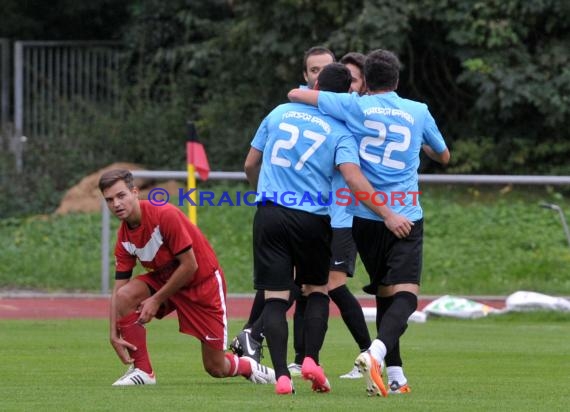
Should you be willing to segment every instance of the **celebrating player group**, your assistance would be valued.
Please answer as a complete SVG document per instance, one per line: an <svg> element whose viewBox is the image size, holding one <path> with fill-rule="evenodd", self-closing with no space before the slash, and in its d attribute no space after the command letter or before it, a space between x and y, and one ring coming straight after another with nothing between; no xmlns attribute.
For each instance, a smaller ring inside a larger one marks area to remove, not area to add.
<svg viewBox="0 0 570 412"><path fill-rule="evenodd" d="M98 185L111 212L122 221L115 250L116 272L110 312L110 342L122 362L131 366L113 385L119 386L157 383L146 345L146 323L176 310L181 331L201 340L204 369L215 378L242 376L255 383L272 384L277 395L295 394L293 377L300 376L309 382L314 392L327 393L332 387L319 360L328 325L330 298L336 305L358 348L351 370L340 378L365 379L367 395L405 394L411 391L400 354L400 338L406 330L408 318L416 309L421 277L423 233L423 212L418 197L418 172L421 150L431 159L445 165L451 155L426 104L402 98L396 93L401 66L396 54L386 50L375 50L367 54L347 53L337 64L334 53L323 47L313 47L304 54L303 71L306 84L288 93L289 103L279 105L264 118L253 139L244 164L248 181L257 193L289 193L324 197L344 187L363 196L345 206L333 201L281 203L282 196L259 198L253 224L254 286L256 293L248 322L229 345L233 353L225 351L228 343L225 276L205 235L174 206L154 206L139 198L130 171L112 170L102 176ZM377 309L375 335L370 336L360 304L347 287L347 279L353 276L358 252L370 279L364 291L375 296ZM287 364L288 328L286 312L295 304L293 332L295 359ZM373 201L376 193L400 193L398 202L385 203ZM262 341L266 341L273 369L261 363ZM137 260L149 271L134 278L130 277Z"/></svg>

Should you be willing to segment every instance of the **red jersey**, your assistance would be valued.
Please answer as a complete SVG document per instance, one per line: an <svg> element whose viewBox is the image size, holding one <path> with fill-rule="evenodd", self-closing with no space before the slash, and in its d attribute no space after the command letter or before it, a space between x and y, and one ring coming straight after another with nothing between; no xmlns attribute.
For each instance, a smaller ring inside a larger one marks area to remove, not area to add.
<svg viewBox="0 0 570 412"><path fill-rule="evenodd" d="M199 284L208 277L213 276L219 265L216 255L203 233L177 208L169 203L162 206L155 206L142 199L140 203L141 213L141 225L131 230L125 221L119 226L117 242L115 247L116 269L116 279L129 279L138 259L149 272L158 272L165 271L170 275L179 264L175 256L192 248L198 264L198 268L189 286Z"/></svg>

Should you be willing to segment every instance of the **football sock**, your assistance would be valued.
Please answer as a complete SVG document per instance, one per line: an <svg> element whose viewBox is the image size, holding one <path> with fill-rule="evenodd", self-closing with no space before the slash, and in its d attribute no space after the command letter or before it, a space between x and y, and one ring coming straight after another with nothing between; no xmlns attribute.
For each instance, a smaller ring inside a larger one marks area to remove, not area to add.
<svg viewBox="0 0 570 412"><path fill-rule="evenodd" d="M294 283L290 290L289 303L289 308L293 306L293 304L303 295L299 286L295 284Z"/></svg>
<svg viewBox="0 0 570 412"><path fill-rule="evenodd" d="M134 312L117 320L117 326L122 338L135 346L138 350L128 350L129 355L134 361L134 367L140 369L149 374L153 373L147 348L146 335L146 330L144 326L137 322L139 315Z"/></svg>
<svg viewBox="0 0 570 412"><path fill-rule="evenodd" d="M265 306L262 314L264 327L264 333L267 343L275 373L277 378L283 375L290 376L287 366L287 353L288 327L286 315L288 303L285 299L271 298L265 301Z"/></svg>
<svg viewBox="0 0 570 412"><path fill-rule="evenodd" d="M368 349L372 355L378 362L380 364L386 355L386 347L383 342L379 339L374 339L371 344L369 349Z"/></svg>
<svg viewBox="0 0 570 412"><path fill-rule="evenodd" d="M304 320L307 303L307 297L300 295L296 301L294 314L293 318L294 322L293 326L294 336L295 363L301 365L305 356L304 337Z"/></svg>
<svg viewBox="0 0 570 412"><path fill-rule="evenodd" d="M398 340L392 350L386 354L386 356L384 360L387 367L401 367L404 365L403 364L400 353L400 347L399 340Z"/></svg>
<svg viewBox="0 0 570 412"><path fill-rule="evenodd" d="M410 292L405 291L394 294L394 299L392 303L385 312L382 318L378 332L378 339L381 339L389 353L395 347L400 337L404 332L407 326L408 319L417 307L417 296Z"/></svg>
<svg viewBox="0 0 570 412"><path fill-rule="evenodd" d="M359 347L360 351L367 350L371 343L371 339L361 306L355 297L345 285L342 285L330 291L329 292L329 296L338 307L343 320Z"/></svg>
<svg viewBox="0 0 570 412"><path fill-rule="evenodd" d="M238 375L248 377L251 375L252 371L251 365L246 359L240 358L236 355L231 353L226 353L225 356L228 361L230 365L229 372L228 376L236 376Z"/></svg>
<svg viewBox="0 0 570 412"><path fill-rule="evenodd" d="M311 357L319 365L319 353L322 347L328 326L329 308L330 299L327 295L319 292L313 292L308 296L304 322L305 356Z"/></svg>
<svg viewBox="0 0 570 412"><path fill-rule="evenodd" d="M229 369L227 377L228 376L235 376L237 375L239 359L237 356L231 353L225 353L225 358L228 360L229 364Z"/></svg>
<svg viewBox="0 0 570 412"><path fill-rule="evenodd" d="M378 297L377 295L376 300L377 309L376 318L376 330L378 330L382 319L383 315L394 300L394 296L384 297ZM393 349L386 354L385 360L386 366L402 366L402 362L400 353L400 349L399 340L398 340ZM407 323L406 326L407 329Z"/></svg>
<svg viewBox="0 0 570 412"><path fill-rule="evenodd" d="M258 342L262 344L264 339L263 330L263 321L261 316L250 325L251 326L249 330L252 338ZM300 288L295 284L291 289L288 304L288 308L290 308L301 294ZM259 294L260 293L256 294L256 299Z"/></svg>
<svg viewBox="0 0 570 412"><path fill-rule="evenodd" d="M252 305L247 323L244 325L243 329L252 328L254 323L260 318L265 303L264 290L257 290Z"/></svg>
<svg viewBox="0 0 570 412"><path fill-rule="evenodd" d="M263 318L260 316L253 324L250 331L250 334L253 339L260 343L262 343L264 338L263 331Z"/></svg>
<svg viewBox="0 0 570 412"><path fill-rule="evenodd" d="M376 316L376 330L379 330L381 321L382 319L384 314L392 303L393 301L393 296L386 297L382 297L376 296L376 305L377 309Z"/></svg>
<svg viewBox="0 0 570 412"><path fill-rule="evenodd" d="M402 385L406 384L407 380L403 372L403 371L402 367L396 366L389 366L387 368L386 367L388 379L388 383L395 381Z"/></svg>
<svg viewBox="0 0 570 412"><path fill-rule="evenodd" d="M243 358L237 357L237 355L233 355L238 358L238 364L237 375L239 375L247 377L251 376L252 372L252 367L250 362Z"/></svg>

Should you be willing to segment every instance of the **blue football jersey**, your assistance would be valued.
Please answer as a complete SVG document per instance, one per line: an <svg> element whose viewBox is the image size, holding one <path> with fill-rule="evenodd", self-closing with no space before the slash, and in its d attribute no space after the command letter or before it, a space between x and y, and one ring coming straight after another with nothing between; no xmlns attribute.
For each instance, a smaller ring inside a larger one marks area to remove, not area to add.
<svg viewBox="0 0 570 412"><path fill-rule="evenodd" d="M288 103L276 107L261 123L251 143L252 147L263 152L262 161L257 190L257 202L268 200L286 207L323 215L329 214L329 205L335 201L331 186L332 178L336 166L347 162L359 164L358 150L353 136L343 123L329 116L324 115L315 107L298 103Z"/></svg>
<svg viewBox="0 0 570 412"><path fill-rule="evenodd" d="M345 122L349 130L354 134L358 147L362 171L377 192L375 200L388 206L395 212L403 215L414 222L423 216L418 189L418 171L420 160L419 154L423 143L428 145L437 153L443 152L446 148L445 142L434 120L425 104L399 97L396 92L360 96L353 94L319 92L318 107L323 114L327 114ZM357 205L353 202L348 208L349 213L368 219L380 220L382 219L362 204Z"/></svg>
<svg viewBox="0 0 570 412"><path fill-rule="evenodd" d="M352 228L353 215L349 213L345 204L347 203L346 197L342 198L338 196L339 192L348 197L349 190L348 186L344 178L338 169L333 173L332 185L333 201L329 208L329 212L331 219L331 227L336 228Z"/></svg>

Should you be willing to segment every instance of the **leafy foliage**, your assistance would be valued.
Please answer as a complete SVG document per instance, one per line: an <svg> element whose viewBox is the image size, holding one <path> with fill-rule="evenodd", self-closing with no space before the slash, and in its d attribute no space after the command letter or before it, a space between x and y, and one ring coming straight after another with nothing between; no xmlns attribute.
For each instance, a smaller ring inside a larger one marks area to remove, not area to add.
<svg viewBox="0 0 570 412"><path fill-rule="evenodd" d="M173 46L167 42L148 44L146 51L156 61L167 62L175 57L179 68L195 67L197 55L209 71L200 73L200 80L187 77L188 83L204 84L204 78L209 79L205 89L192 100L201 102L198 111L199 127L216 162L226 168L240 168L244 152L258 122L273 106L284 101L285 91L301 82L302 52L317 43L331 47L339 57L349 51L368 51L379 47L393 49L400 54L405 67L401 80L400 93L407 97L428 102L451 145L457 152L450 170L473 173L569 173L565 158L570 154L563 125L568 121L570 77L568 52L564 47L568 42L568 20L557 17L568 12L568 3L553 0L530 3L520 0L482 2L461 0L423 0L419 2L378 1L366 0L351 2L339 0L324 2L287 1L281 0L260 6L257 2L215 2L208 9L178 2L182 9L163 22L182 29L180 40L184 45ZM209 20L208 41L193 41L193 36L205 16ZM224 10L223 19L212 24L212 10ZM469 151L473 146L481 144L486 150ZM154 2L143 2L149 7Z"/></svg>
<svg viewBox="0 0 570 412"><path fill-rule="evenodd" d="M456 76L455 86L466 89L471 96L470 103L462 107L457 126L467 125L466 130L456 129L454 140L459 143L469 140L494 142L489 158L481 155L476 167L456 163L458 169L470 172L521 173L544 173L567 174L570 169L563 159L568 157L567 132L564 126L569 120L570 87L569 54L566 46L570 40L569 19L560 19L559 15L567 15L570 10L568 2L556 1L525 2L516 0L479 2L427 0L423 2L429 18L445 36L440 46L451 54L462 65ZM472 153L460 152L460 156L473 159Z"/></svg>
<svg viewBox="0 0 570 412"><path fill-rule="evenodd" d="M99 16L90 23L97 27L105 22L113 26L99 32L113 39L122 32L125 45L123 95L120 110L100 107L87 110L90 118L75 114L73 148L70 135L56 137L37 151L46 156L44 165L29 146L27 177L15 177L17 187L6 187L7 182L13 182L9 158L2 165L1 189L23 201L0 201L0 213L11 214L52 210L61 191L73 184L81 174L117 160L138 162L147 167L180 169L183 158L184 123L194 119L214 169L240 170L251 139L261 119L275 106L286 101L285 92L303 82L302 59L304 51L317 44L331 48L339 58L349 51L367 52L377 48L391 48L399 54L404 66L398 91L402 96L427 103L453 152L449 173L542 174L570 174L570 142L567 125L570 120L570 19L570 2L558 0L527 1L523 0L422 0L411 2L369 0L313 2L304 0L248 1L131 0L127 2L94 1L88 4L59 0L66 12L57 19L47 10L45 25L74 21L59 27L53 38L81 38L78 23L87 12ZM9 0L0 19L0 35L20 36L45 35L46 30L32 31L42 7L33 9L29 2L19 3ZM429 161L422 166L422 173L441 170ZM32 200L24 188L41 190ZM17 19L22 22L20 29L12 24ZM59 164L59 172L47 166Z"/></svg>
<svg viewBox="0 0 570 412"><path fill-rule="evenodd" d="M48 2L40 0L21 1L17 0L2 0L0 19L0 37L13 38L19 40L99 40L120 39L121 30L128 18L128 11L127 6L130 1L98 0L92 0L88 2L80 2L73 0L52 0Z"/></svg>

